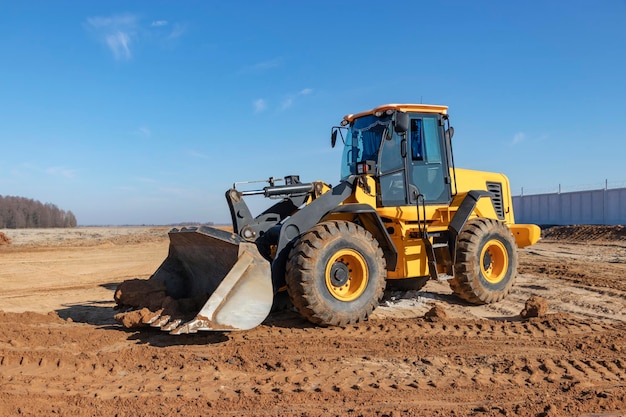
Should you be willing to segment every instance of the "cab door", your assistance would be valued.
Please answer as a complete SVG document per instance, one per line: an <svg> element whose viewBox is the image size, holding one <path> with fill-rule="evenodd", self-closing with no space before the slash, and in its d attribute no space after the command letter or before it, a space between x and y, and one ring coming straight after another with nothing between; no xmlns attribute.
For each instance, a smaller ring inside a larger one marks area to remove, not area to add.
<svg viewBox="0 0 626 417"><path fill-rule="evenodd" d="M449 172L446 157L441 119L440 115L411 115L409 131L407 140L409 147L406 160L409 185L415 186L419 194L423 195L426 204L437 204L448 203L451 198L451 190Z"/></svg>

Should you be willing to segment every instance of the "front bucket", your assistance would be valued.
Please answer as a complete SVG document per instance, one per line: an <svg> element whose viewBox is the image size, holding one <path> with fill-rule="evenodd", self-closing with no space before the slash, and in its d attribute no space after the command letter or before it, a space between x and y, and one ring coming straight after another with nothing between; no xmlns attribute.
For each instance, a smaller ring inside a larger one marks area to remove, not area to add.
<svg viewBox="0 0 626 417"><path fill-rule="evenodd" d="M246 242L236 235L225 231L208 227L174 229L169 233L170 245L168 257L148 281L158 280L164 283L167 295L175 300L193 300L202 307L196 311L194 319L185 323L182 315L171 314L166 307L143 322L175 334L194 333L200 330L216 330L221 331L246 330L257 326L265 319L271 310L273 299L273 290L270 263L260 255L255 244Z"/></svg>

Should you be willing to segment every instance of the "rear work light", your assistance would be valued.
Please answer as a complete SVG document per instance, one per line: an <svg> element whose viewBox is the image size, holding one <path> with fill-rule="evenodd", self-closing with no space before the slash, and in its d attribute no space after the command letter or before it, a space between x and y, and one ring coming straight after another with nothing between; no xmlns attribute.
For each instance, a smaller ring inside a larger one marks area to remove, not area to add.
<svg viewBox="0 0 626 417"><path fill-rule="evenodd" d="M366 174L370 171L370 167L366 161L361 162L357 163L356 167L356 171L358 175L362 175Z"/></svg>

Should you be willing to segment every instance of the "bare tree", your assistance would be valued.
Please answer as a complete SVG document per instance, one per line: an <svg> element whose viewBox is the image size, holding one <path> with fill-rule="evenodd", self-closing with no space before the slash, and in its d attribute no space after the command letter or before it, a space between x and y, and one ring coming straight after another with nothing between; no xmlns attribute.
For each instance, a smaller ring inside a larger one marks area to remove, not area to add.
<svg viewBox="0 0 626 417"><path fill-rule="evenodd" d="M77 221L75 215L70 211L65 211L60 209L55 205L51 203L44 203L23 197L11 196L0 196L0 228L38 228L61 227L77 227Z"/></svg>

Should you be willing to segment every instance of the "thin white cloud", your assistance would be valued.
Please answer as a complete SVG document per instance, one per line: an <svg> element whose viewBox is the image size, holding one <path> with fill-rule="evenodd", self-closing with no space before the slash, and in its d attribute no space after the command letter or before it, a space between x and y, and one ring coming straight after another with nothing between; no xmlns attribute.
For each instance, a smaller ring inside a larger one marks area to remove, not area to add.
<svg viewBox="0 0 626 417"><path fill-rule="evenodd" d="M106 43L109 48L117 60L124 59L128 59L132 58L132 54L130 50L130 43L131 43L129 34L121 31L106 36Z"/></svg>
<svg viewBox="0 0 626 417"><path fill-rule="evenodd" d="M74 179L76 176L76 170L63 167L50 167L45 170L46 173L53 176L60 176L69 179Z"/></svg>
<svg viewBox="0 0 626 417"><path fill-rule="evenodd" d="M87 18L88 24L97 29L104 29L120 27L135 27L137 20L137 16L130 14L124 14L122 15L116 15L109 17L91 17Z"/></svg>
<svg viewBox="0 0 626 417"><path fill-rule="evenodd" d="M150 137L152 133L150 129L147 127L143 126L137 129L137 134L146 137Z"/></svg>
<svg viewBox="0 0 626 417"><path fill-rule="evenodd" d="M512 143L514 145L520 143L526 139L526 134L523 132L519 132L514 135Z"/></svg>
<svg viewBox="0 0 626 417"><path fill-rule="evenodd" d="M295 94L291 94L284 99L281 103L280 111L281 110L286 110L290 108L294 105L296 98L304 96L307 96L313 93L313 89L309 88L304 88L297 93Z"/></svg>
<svg viewBox="0 0 626 417"><path fill-rule="evenodd" d="M121 191L135 191L136 189L135 187L129 186L118 186L114 188Z"/></svg>
<svg viewBox="0 0 626 417"><path fill-rule="evenodd" d="M253 102L254 110L255 113L259 113L264 111L266 110L268 105L267 104L266 100L265 100L261 98L259 99L258 99Z"/></svg>
<svg viewBox="0 0 626 417"><path fill-rule="evenodd" d="M136 16L131 14L126 14L107 17L91 17L87 18L87 26L95 33L99 40L105 44L111 52L116 60L130 60L133 56L131 48L133 40L136 36L138 28L138 21Z"/></svg>
<svg viewBox="0 0 626 417"><path fill-rule="evenodd" d="M145 177L137 177L133 178L134 181L142 183L156 183L156 180L151 178Z"/></svg>
<svg viewBox="0 0 626 417"><path fill-rule="evenodd" d="M258 73L263 72L273 68L279 67L282 63L282 58L275 58L275 59L259 62L250 66L242 68L238 73L243 74Z"/></svg>
<svg viewBox="0 0 626 417"><path fill-rule="evenodd" d="M176 39L180 37L186 32L186 28L184 25L177 23L176 22L173 26L172 30L167 37L168 40Z"/></svg>
<svg viewBox="0 0 626 417"><path fill-rule="evenodd" d="M280 105L274 111L284 111L294 106L296 101L299 97L307 96L313 93L313 89L309 88L304 88L296 93L292 93L287 95L280 101ZM260 113L268 110L269 105L267 99L260 98L253 101L254 113Z"/></svg>
<svg viewBox="0 0 626 417"><path fill-rule="evenodd" d="M195 150L188 150L187 153L189 156L202 159L208 159L208 155L205 154Z"/></svg>
<svg viewBox="0 0 626 417"><path fill-rule="evenodd" d="M180 23L174 22L170 22L164 19L154 20L149 23L145 22L141 22L137 16L132 14L124 14L105 17L100 16L88 17L85 22L84 27L95 36L97 40L106 46L113 56L115 60L122 61L130 61L134 56L134 51L140 43L145 41L147 45L155 41L159 43L167 42L180 37L185 33L186 27Z"/></svg>
<svg viewBox="0 0 626 417"><path fill-rule="evenodd" d="M294 99L291 97L287 97L289 98L284 99L281 104L281 110L285 110L293 106Z"/></svg>

